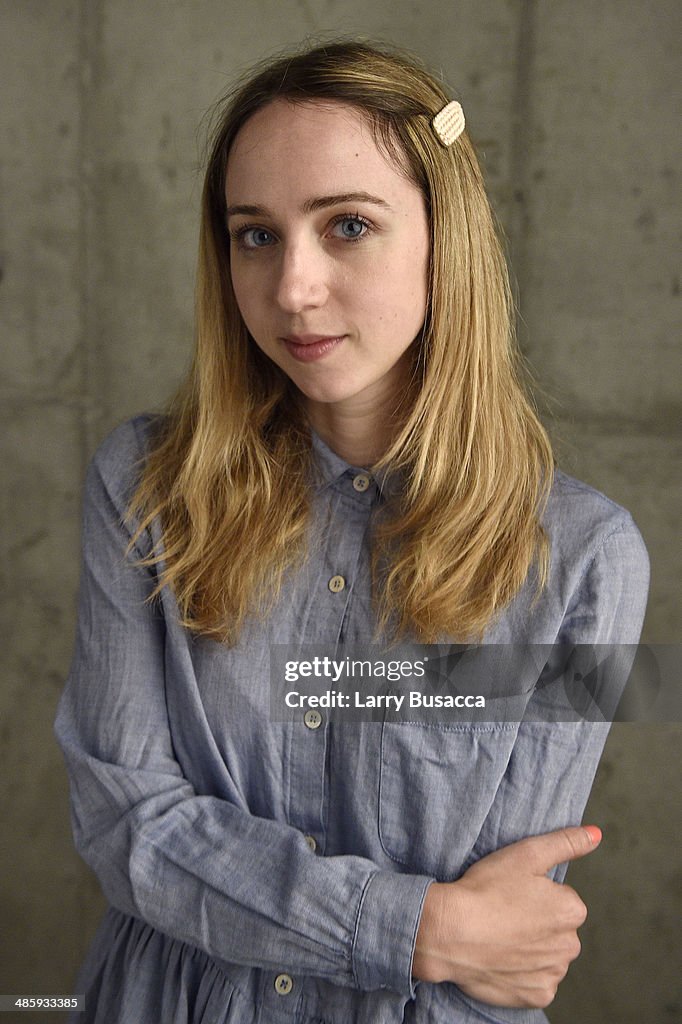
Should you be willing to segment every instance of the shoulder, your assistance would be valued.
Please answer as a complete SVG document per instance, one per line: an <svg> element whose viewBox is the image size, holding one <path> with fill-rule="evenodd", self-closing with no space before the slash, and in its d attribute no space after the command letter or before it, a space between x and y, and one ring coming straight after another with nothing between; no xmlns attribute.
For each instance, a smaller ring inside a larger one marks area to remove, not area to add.
<svg viewBox="0 0 682 1024"><path fill-rule="evenodd" d="M167 417L147 413L143 413L118 425L101 441L90 463L104 478L112 480L128 476L134 476L146 457L163 427Z"/></svg>
<svg viewBox="0 0 682 1024"><path fill-rule="evenodd" d="M103 471L113 475L123 472L132 464L138 463L145 458L148 451L166 421L166 417L158 414L143 413L124 421L110 431L95 451L92 462Z"/></svg>
<svg viewBox="0 0 682 1024"><path fill-rule="evenodd" d="M621 537L629 539L635 547L645 548L640 533L629 511L591 486L568 475L557 469L543 518L543 523L556 557L569 557L573 554L583 565L596 555L609 538Z"/></svg>
<svg viewBox="0 0 682 1024"><path fill-rule="evenodd" d="M127 505L131 498L148 454L166 421L165 416L145 413L138 415L121 423L110 432L100 444L90 462L86 478L86 493L103 488L117 507Z"/></svg>
<svg viewBox="0 0 682 1024"><path fill-rule="evenodd" d="M649 559L643 538L631 514L624 508L594 488L557 470L542 521L550 543L550 573L549 588L561 604L566 621L583 622L591 618L613 619L607 631L600 629L594 632L628 643L641 626L649 583ZM620 618L622 628L616 628L615 615Z"/></svg>

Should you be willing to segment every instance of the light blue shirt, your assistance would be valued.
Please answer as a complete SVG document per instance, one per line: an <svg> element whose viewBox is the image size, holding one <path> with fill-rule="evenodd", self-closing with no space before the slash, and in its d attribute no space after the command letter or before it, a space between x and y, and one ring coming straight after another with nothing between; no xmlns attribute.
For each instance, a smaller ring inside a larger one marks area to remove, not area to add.
<svg viewBox="0 0 682 1024"><path fill-rule="evenodd" d="M609 726L602 723L473 723L454 726L327 722L310 729L303 720L275 723L269 713L269 651L271 643L357 643L372 638L368 535L372 512L383 499L380 486L313 437L320 476L315 485L308 561L289 581L266 623L249 620L235 649L190 634L178 624L174 597L166 589L154 605L146 603L156 575L123 556L130 537L123 520L152 420L141 416L115 429L96 454L87 474L84 514L84 557L76 650L55 726L70 776L73 828L77 850L97 874L110 907L87 957L76 991L86 991L86 1010L73 1020L103 1024L362 1024L545 1021L543 1012L488 1007L464 996L455 985L415 983L411 977L412 955L424 897L431 880L455 880L475 859L521 838L580 821ZM648 590L648 558L630 514L591 488L557 471L544 521L551 545L550 581L536 605L531 578L484 637L490 643L637 643ZM153 539L146 536L137 553L148 553Z"/></svg>

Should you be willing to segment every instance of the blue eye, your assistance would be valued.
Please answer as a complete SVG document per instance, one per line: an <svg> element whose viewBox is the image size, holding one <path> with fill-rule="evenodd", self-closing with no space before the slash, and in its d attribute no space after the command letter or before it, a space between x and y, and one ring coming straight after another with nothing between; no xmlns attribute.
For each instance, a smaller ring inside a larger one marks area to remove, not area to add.
<svg viewBox="0 0 682 1024"><path fill-rule="evenodd" d="M346 240L351 241L355 241L364 237L370 230L370 225L361 217L357 216L345 215L337 219L333 227L339 227L341 230L341 237Z"/></svg>
<svg viewBox="0 0 682 1024"><path fill-rule="evenodd" d="M252 227L246 226L230 233L233 240L242 248L249 249L263 248L271 245L274 239L272 233L266 229L259 227Z"/></svg>

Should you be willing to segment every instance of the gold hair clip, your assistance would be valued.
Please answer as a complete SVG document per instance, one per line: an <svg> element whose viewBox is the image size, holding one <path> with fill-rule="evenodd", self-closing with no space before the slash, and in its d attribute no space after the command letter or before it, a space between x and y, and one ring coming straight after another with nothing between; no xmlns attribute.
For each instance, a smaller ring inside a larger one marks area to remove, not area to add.
<svg viewBox="0 0 682 1024"><path fill-rule="evenodd" d="M465 128L465 120L462 107L458 101L451 101L435 115L432 121L432 125L435 132L442 144L447 147L453 144Z"/></svg>

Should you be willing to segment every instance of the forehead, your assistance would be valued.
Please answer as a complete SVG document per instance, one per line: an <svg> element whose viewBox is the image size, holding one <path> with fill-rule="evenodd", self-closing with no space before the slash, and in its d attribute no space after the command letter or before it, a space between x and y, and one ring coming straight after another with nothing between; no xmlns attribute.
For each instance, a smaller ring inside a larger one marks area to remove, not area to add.
<svg viewBox="0 0 682 1024"><path fill-rule="evenodd" d="M226 185L229 204L254 200L265 201L262 193L272 193L274 197L293 190L306 195L379 188L396 198L407 190L414 192L416 188L399 165L376 143L372 126L365 112L343 102L308 100L296 103L285 99L275 99L256 112L239 131L231 148L227 164Z"/></svg>

